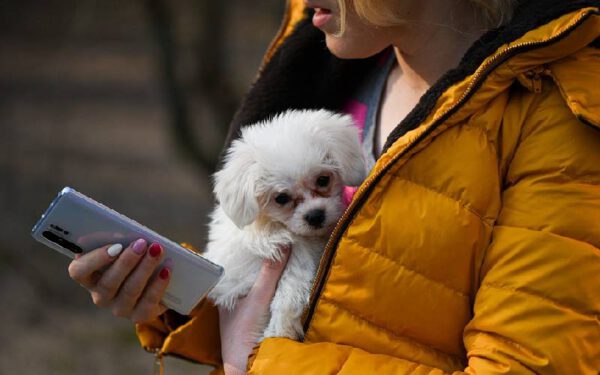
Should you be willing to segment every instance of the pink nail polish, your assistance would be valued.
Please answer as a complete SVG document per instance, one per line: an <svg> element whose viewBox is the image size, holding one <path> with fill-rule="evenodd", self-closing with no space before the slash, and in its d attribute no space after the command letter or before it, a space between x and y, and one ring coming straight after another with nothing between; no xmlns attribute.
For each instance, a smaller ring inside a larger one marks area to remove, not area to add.
<svg viewBox="0 0 600 375"><path fill-rule="evenodd" d="M147 243L146 242L144 239L139 239L135 241L132 247L133 252L139 255L143 254L145 252Z"/></svg>

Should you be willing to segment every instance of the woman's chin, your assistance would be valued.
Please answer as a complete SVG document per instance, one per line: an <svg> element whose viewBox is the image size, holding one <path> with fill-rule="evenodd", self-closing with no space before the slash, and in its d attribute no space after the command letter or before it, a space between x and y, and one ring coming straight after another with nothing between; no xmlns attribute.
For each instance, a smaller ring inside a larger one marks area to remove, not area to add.
<svg viewBox="0 0 600 375"><path fill-rule="evenodd" d="M382 51L386 47L379 48L375 48L372 46L357 46L357 43L352 43L344 39L344 37L336 37L326 33L326 45L329 51L335 56L341 59L361 59L373 56Z"/></svg>

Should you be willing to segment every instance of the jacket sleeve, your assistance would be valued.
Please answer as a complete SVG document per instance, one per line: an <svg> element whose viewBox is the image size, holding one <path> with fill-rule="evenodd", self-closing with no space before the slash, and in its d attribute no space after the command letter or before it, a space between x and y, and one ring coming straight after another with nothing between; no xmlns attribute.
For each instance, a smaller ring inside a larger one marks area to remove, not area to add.
<svg viewBox="0 0 600 375"><path fill-rule="evenodd" d="M218 309L209 301L205 298L194 310L189 317L181 315L173 311L169 310L151 322L136 325L136 330L140 343L148 351L161 355L173 355L204 364L218 367L222 365L218 315Z"/></svg>
<svg viewBox="0 0 600 375"><path fill-rule="evenodd" d="M203 364L215 366L218 370L222 366L218 311L215 305L205 298L193 310L188 317L169 310L152 321L136 325L136 332L141 345L146 350L160 356L165 355L175 355ZM195 253L201 252L192 245L184 242L181 246Z"/></svg>
<svg viewBox="0 0 600 375"><path fill-rule="evenodd" d="M520 111L519 137L506 168L505 183L502 193L502 207L493 230L492 240L486 252L480 273L480 284L474 300L473 317L464 330L463 340L467 355L465 368L454 373L481 374L595 374L600 370L600 190L600 131L584 125L569 111L557 90L553 88L529 102L527 111ZM383 373L406 374L442 374L446 371L395 357L370 353L356 348L330 343L300 343L285 339L266 339L255 350L249 361L249 374L352 374Z"/></svg>

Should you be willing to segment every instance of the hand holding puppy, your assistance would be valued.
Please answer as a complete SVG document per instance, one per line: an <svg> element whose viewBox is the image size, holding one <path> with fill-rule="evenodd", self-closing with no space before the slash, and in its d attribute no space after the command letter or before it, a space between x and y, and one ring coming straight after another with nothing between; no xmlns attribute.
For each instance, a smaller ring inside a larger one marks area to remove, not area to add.
<svg viewBox="0 0 600 375"><path fill-rule="evenodd" d="M264 261L260 272L249 293L244 297L240 299L233 310L219 307L220 332L222 345L222 357L226 375L239 374L244 374L249 354L261 336L268 322L269 314L269 307L274 296L277 285L289 258L291 248L284 246L281 250L282 257L280 261Z"/></svg>

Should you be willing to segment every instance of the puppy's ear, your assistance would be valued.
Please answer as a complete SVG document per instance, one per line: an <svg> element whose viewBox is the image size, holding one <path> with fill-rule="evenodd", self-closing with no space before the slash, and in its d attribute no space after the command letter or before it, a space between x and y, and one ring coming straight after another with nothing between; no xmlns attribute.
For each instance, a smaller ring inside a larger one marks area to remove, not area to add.
<svg viewBox="0 0 600 375"><path fill-rule="evenodd" d="M366 163L360 142L358 129L355 125L351 117L347 115L343 115L331 114L331 121L327 121L323 129L326 133L328 141L328 157L332 159L338 167L344 184L354 186L360 185L366 177L367 171Z"/></svg>
<svg viewBox="0 0 600 375"><path fill-rule="evenodd" d="M239 140L235 140L232 144L225 157L225 162L223 168L214 174L214 192L221 207L228 217L241 229L255 220L259 213L259 205L255 194L256 172L257 164L253 156L252 151L248 145Z"/></svg>

